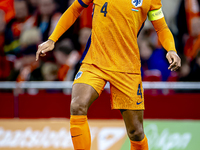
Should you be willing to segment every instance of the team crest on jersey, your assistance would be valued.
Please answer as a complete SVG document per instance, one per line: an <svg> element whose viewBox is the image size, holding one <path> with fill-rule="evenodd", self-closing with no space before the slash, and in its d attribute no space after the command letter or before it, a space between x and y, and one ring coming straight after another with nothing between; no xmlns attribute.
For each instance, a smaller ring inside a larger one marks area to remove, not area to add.
<svg viewBox="0 0 200 150"><path fill-rule="evenodd" d="M76 74L75 79L75 80L81 77L81 76L83 72L81 71L80 71Z"/></svg>
<svg viewBox="0 0 200 150"><path fill-rule="evenodd" d="M132 4L136 7L141 7L143 2L143 0L132 0Z"/></svg>

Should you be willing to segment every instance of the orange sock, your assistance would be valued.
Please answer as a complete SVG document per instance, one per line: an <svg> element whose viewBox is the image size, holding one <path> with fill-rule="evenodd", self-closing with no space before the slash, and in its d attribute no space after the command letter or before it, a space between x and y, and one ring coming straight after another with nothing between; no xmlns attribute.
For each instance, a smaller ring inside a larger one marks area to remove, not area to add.
<svg viewBox="0 0 200 150"><path fill-rule="evenodd" d="M90 150L91 142L90 132L89 127L87 120L87 116L81 115L71 115L70 122L70 129L72 140L74 147L75 150Z"/></svg>
<svg viewBox="0 0 200 150"><path fill-rule="evenodd" d="M147 140L146 135L145 135L143 140L141 141L131 141L131 150L148 150L148 144Z"/></svg>

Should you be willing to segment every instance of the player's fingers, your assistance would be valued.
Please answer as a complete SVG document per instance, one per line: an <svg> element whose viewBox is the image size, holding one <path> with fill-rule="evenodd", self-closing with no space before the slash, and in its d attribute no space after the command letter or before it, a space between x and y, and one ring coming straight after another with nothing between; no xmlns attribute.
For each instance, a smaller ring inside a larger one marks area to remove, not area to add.
<svg viewBox="0 0 200 150"><path fill-rule="evenodd" d="M46 56L46 54L44 53L40 53L41 58L42 57Z"/></svg>
<svg viewBox="0 0 200 150"><path fill-rule="evenodd" d="M171 61L170 66L169 65L168 69L172 69L176 64L176 60L175 62L174 58L170 57Z"/></svg>
<svg viewBox="0 0 200 150"><path fill-rule="evenodd" d="M177 66L175 66L170 70L173 71L177 71L179 68L178 64Z"/></svg>
<svg viewBox="0 0 200 150"><path fill-rule="evenodd" d="M171 63L170 66L168 67L169 71L171 68L171 70L176 67L177 62L173 61L172 65Z"/></svg>
<svg viewBox="0 0 200 150"><path fill-rule="evenodd" d="M181 66L181 60L178 56L178 60L177 65L174 71L177 71Z"/></svg>
<svg viewBox="0 0 200 150"><path fill-rule="evenodd" d="M36 62L39 58L40 50L38 49L36 53Z"/></svg>
<svg viewBox="0 0 200 150"><path fill-rule="evenodd" d="M42 44L41 43L38 47L38 49L36 53L36 62L39 58L39 56L43 48Z"/></svg>
<svg viewBox="0 0 200 150"><path fill-rule="evenodd" d="M171 66L171 71L175 71L179 69L180 67L180 58L179 57L175 55L173 58L174 59L173 66Z"/></svg>
<svg viewBox="0 0 200 150"><path fill-rule="evenodd" d="M181 59L179 57L178 65L180 69L181 66Z"/></svg>
<svg viewBox="0 0 200 150"><path fill-rule="evenodd" d="M39 44L38 49L38 51L36 53L36 62L39 58L39 56L45 56L46 56L45 51L48 51L47 49L49 48L47 47L42 45L41 47ZM43 55L41 55L41 54L42 54Z"/></svg>
<svg viewBox="0 0 200 150"><path fill-rule="evenodd" d="M178 62L177 61L177 65L172 68L172 71L177 71L180 67L180 63Z"/></svg>
<svg viewBox="0 0 200 150"><path fill-rule="evenodd" d="M40 52L44 54L47 52L52 50L52 49L48 47L44 49Z"/></svg>
<svg viewBox="0 0 200 150"><path fill-rule="evenodd" d="M166 56L166 57L169 63L171 64L172 63L172 59L168 53Z"/></svg>
<svg viewBox="0 0 200 150"><path fill-rule="evenodd" d="M39 55L40 56L46 56L46 52L50 51L48 49L50 48L46 47L48 48L41 49Z"/></svg>

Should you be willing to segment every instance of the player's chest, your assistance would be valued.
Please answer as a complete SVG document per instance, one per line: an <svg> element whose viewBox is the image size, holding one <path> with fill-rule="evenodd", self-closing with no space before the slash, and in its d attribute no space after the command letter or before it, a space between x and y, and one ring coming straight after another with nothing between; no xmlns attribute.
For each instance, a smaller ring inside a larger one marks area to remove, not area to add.
<svg viewBox="0 0 200 150"><path fill-rule="evenodd" d="M97 13L101 13L105 16L104 17L108 15L114 16L115 15L131 16L146 16L150 8L151 0L93 0L95 8L93 8L97 10Z"/></svg>

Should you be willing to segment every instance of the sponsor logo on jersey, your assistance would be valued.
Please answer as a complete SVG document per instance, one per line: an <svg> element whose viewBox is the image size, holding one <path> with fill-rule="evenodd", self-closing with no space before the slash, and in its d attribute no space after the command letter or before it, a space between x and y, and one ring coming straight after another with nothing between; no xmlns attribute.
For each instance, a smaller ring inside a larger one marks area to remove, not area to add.
<svg viewBox="0 0 200 150"><path fill-rule="evenodd" d="M135 104L139 105L144 101L140 101L142 102L138 102Z"/></svg>
<svg viewBox="0 0 200 150"><path fill-rule="evenodd" d="M143 2L143 0L132 0L132 4L136 7L141 7Z"/></svg>
<svg viewBox="0 0 200 150"><path fill-rule="evenodd" d="M81 76L83 72L81 71L80 71L76 74L75 79L75 80L81 77Z"/></svg>

